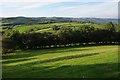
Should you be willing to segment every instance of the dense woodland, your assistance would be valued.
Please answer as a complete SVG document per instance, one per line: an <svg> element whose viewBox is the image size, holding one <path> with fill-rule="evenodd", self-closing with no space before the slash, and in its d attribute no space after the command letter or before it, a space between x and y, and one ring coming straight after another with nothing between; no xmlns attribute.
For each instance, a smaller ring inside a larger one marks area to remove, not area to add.
<svg viewBox="0 0 120 80"><path fill-rule="evenodd" d="M118 26L118 24L113 24L112 22L107 22L109 23L106 23L104 28L102 29L94 27L90 25L83 25L82 27L70 26L65 27L63 26L52 26L52 30L54 30L54 32L44 32L40 33L32 32L33 33L28 32L24 33L20 33L19 31L9 28L10 29L3 32L2 33L3 53L9 52L13 52L14 50L23 49L39 49L43 48L60 47L72 46L79 45L86 45L93 44L97 45L112 44L119 44L119 37L120 33L118 29L117 30L116 25Z"/></svg>

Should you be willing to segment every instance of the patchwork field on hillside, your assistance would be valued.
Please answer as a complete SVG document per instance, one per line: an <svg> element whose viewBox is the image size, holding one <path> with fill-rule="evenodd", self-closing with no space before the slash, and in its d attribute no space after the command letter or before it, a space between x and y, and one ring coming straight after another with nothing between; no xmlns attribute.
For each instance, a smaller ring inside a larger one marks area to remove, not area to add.
<svg viewBox="0 0 120 80"><path fill-rule="evenodd" d="M55 26L64 27L69 27L67 26L72 27L81 27L87 25L92 26L96 28L104 28L104 25L100 24L99 26L99 24L85 23L77 23L73 22L71 23L65 22L63 23L57 23L45 24L41 24L29 25L15 26L17 27L13 28L13 30L17 30L21 33L28 32L52 32L55 30L51 29Z"/></svg>

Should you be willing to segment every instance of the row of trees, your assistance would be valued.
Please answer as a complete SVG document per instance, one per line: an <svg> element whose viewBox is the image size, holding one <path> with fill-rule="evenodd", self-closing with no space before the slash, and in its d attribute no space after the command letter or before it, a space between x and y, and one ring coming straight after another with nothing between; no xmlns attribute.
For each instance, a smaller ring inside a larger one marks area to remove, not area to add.
<svg viewBox="0 0 120 80"><path fill-rule="evenodd" d="M118 44L120 40L119 39L120 32L116 32L114 26L110 26L105 29L98 29L91 26L83 26L85 27L74 28L74 29L69 27L63 28L59 30L56 32L51 33L47 32L41 33L27 33L21 34L17 31L10 30L7 32L3 34L3 40L2 38L3 48L3 53L15 51L13 50L17 49L33 49L49 47L59 47L69 45L74 45L78 44L81 45L86 44L86 45L90 43L101 44Z"/></svg>

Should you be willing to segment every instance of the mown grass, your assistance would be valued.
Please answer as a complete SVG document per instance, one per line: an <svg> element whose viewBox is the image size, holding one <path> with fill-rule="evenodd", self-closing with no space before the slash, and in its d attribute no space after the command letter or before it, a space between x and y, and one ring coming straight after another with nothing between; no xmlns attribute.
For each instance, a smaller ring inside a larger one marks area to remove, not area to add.
<svg viewBox="0 0 120 80"><path fill-rule="evenodd" d="M28 31L32 29L34 30L35 29L36 30L46 28L44 27L48 26L48 24L35 24L33 25L29 25L17 26L14 28L13 29L13 30L17 30L21 33L27 32Z"/></svg>
<svg viewBox="0 0 120 80"><path fill-rule="evenodd" d="M53 29L51 28L46 28L48 29L43 29L35 31L36 32L40 33L45 32L53 32Z"/></svg>
<svg viewBox="0 0 120 80"><path fill-rule="evenodd" d="M50 49L34 50L17 51L14 53L8 54L4 54L2 55L3 59L2 61L3 63L3 78L103 78L110 77L108 78L118 77L118 47L116 44L115 46L111 45L108 46L93 46L79 47L75 47L57 48Z"/></svg>

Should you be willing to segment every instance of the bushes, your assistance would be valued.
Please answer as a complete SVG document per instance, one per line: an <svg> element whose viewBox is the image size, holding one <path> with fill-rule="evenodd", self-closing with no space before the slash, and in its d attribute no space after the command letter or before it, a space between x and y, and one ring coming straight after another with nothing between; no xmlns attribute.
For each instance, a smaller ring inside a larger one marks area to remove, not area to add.
<svg viewBox="0 0 120 80"><path fill-rule="evenodd" d="M21 34L17 31L9 31L4 33L3 36L4 37L2 42L3 44L3 53L7 52L11 52L15 50L16 49L34 49L48 47L53 47L51 46L57 47L58 45L60 46L64 46L62 45L66 46L67 44L71 45L72 44L81 44L85 43L87 44L91 42L93 42L97 44L101 43L104 44L115 42L119 42L119 38L120 32L115 32L113 28L112 26L112 28L113 30L109 29L108 30L106 29L102 30L104 29L95 29L94 27L90 26L82 26L84 27L76 28L78 29L67 27L68 28L61 27L63 28L55 32L51 33L47 32L41 33L25 33Z"/></svg>
<svg viewBox="0 0 120 80"><path fill-rule="evenodd" d="M13 40L9 39L2 39L2 53L10 53L15 51L13 50L15 50L17 45Z"/></svg>
<svg viewBox="0 0 120 80"><path fill-rule="evenodd" d="M17 41L18 43L17 39L18 41L17 37L19 36L19 32L17 31L11 30L9 30L5 32L2 36L2 53L13 52L14 50L19 48L18 44Z"/></svg>

